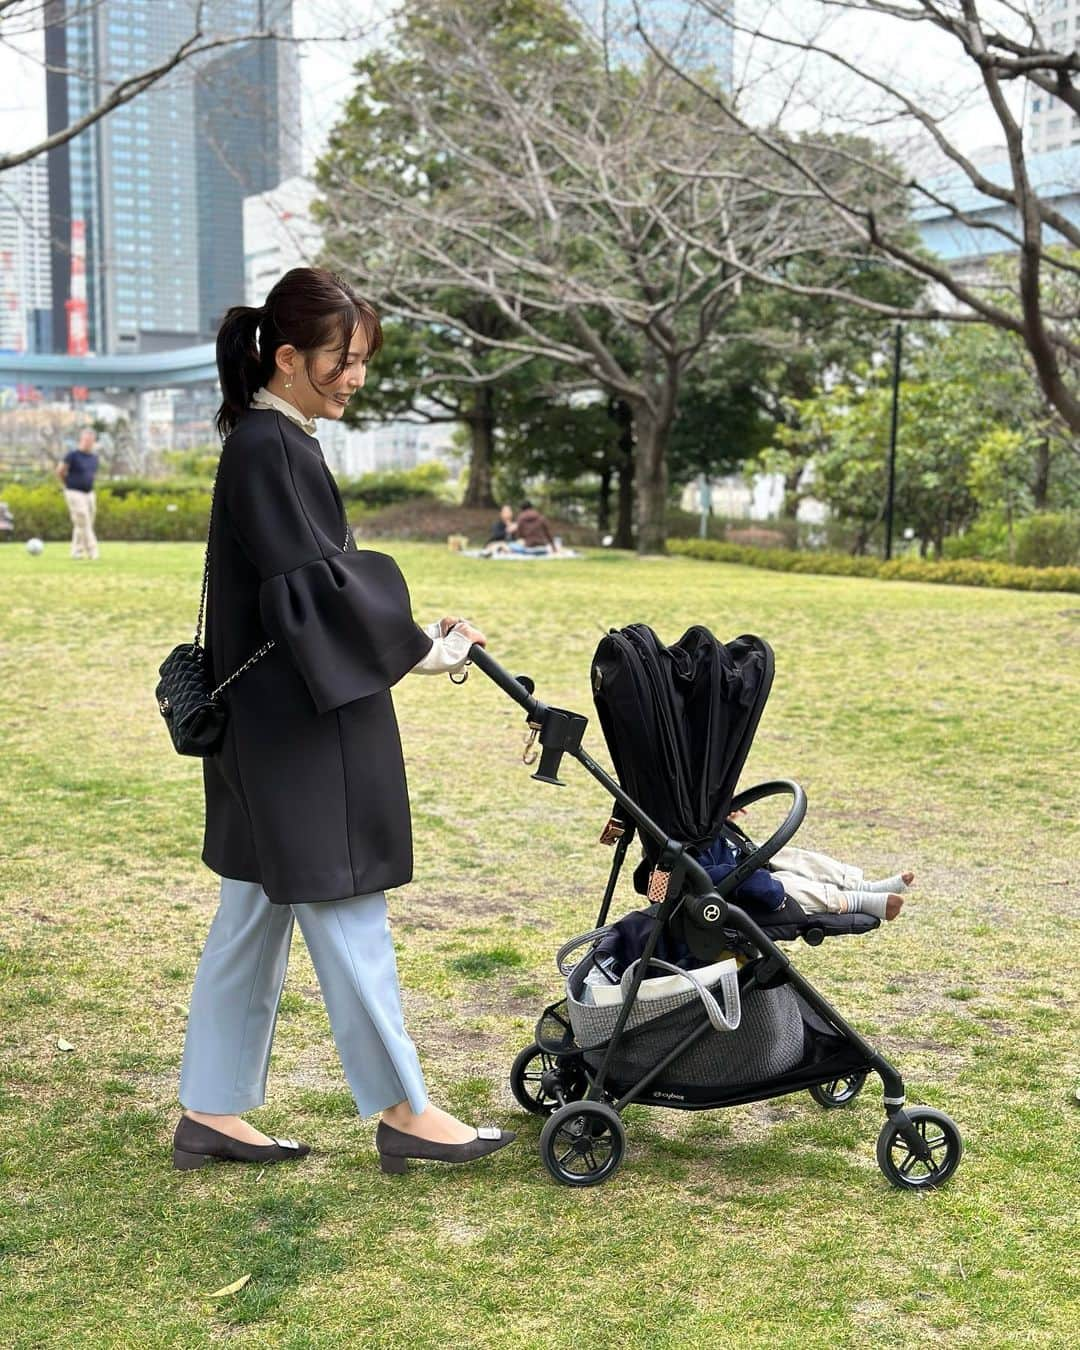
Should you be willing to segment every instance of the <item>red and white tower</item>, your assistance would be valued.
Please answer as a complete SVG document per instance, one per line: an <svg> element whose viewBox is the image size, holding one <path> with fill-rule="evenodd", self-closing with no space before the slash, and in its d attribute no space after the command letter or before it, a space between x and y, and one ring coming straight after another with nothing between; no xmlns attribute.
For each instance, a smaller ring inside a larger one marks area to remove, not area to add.
<svg viewBox="0 0 1080 1350"><path fill-rule="evenodd" d="M67 318L67 354L75 356L84 356L88 354L88 318L86 284L86 256L85 223L82 219L73 219L71 223L71 246L70 297L65 303Z"/></svg>

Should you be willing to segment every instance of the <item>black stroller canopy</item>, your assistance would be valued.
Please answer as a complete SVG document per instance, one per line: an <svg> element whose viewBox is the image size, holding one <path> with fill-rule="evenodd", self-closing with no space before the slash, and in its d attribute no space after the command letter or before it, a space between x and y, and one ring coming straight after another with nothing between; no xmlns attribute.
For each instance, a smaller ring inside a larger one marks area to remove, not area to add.
<svg viewBox="0 0 1080 1350"><path fill-rule="evenodd" d="M675 643L666 647L647 625L636 624L611 632L601 640L593 657L592 671L594 702L620 785L671 838L698 848L719 836L772 683L774 664L772 650L764 640L748 634L722 644L704 626L693 626ZM647 853L655 854L655 846L643 837Z"/></svg>

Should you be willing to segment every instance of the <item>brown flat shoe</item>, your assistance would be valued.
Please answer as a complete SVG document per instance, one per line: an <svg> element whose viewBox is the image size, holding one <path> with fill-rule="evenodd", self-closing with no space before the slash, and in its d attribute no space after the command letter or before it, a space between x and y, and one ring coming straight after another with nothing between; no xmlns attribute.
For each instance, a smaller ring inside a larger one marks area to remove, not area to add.
<svg viewBox="0 0 1080 1350"><path fill-rule="evenodd" d="M383 1172L397 1174L406 1172L408 1158L453 1163L470 1162L504 1148L515 1140L517 1134L492 1127L478 1127L476 1139L460 1144L447 1144L425 1139L402 1132L380 1122L377 1128L375 1140Z"/></svg>
<svg viewBox="0 0 1080 1350"><path fill-rule="evenodd" d="M195 1170L215 1161L225 1161L267 1164L300 1159L311 1152L311 1146L294 1140L275 1138L269 1145L253 1145L233 1138L187 1116L182 1116L176 1128L173 1139L173 1167L178 1170Z"/></svg>

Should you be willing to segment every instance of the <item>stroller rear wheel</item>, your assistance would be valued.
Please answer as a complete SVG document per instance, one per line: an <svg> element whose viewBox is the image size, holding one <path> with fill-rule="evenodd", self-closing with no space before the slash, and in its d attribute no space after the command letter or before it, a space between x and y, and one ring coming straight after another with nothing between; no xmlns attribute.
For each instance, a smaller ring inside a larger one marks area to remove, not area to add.
<svg viewBox="0 0 1080 1350"><path fill-rule="evenodd" d="M510 1088L515 1099L525 1110L538 1115L550 1115L563 1100L570 1100L580 1097L587 1091L588 1082L577 1058L556 1057L544 1050L534 1041L522 1049L515 1059L510 1072Z"/></svg>
<svg viewBox="0 0 1080 1350"><path fill-rule="evenodd" d="M927 1107L914 1107L906 1111L907 1118L921 1137L926 1157L920 1157L918 1152L904 1136L898 1124L892 1119L887 1120L880 1133L877 1145L877 1161L883 1173L892 1184L900 1188L918 1190L933 1188L943 1185L957 1168L963 1153L963 1142L958 1126L944 1113Z"/></svg>
<svg viewBox="0 0 1080 1350"><path fill-rule="evenodd" d="M815 1084L808 1089L811 1096L823 1107L828 1109L841 1107L851 1102L860 1092L866 1080L866 1073L853 1073L819 1084Z"/></svg>
<svg viewBox="0 0 1080 1350"><path fill-rule="evenodd" d="M562 1184L577 1187L596 1185L608 1179L619 1168L625 1149L625 1131L618 1113L604 1102L579 1101L565 1104L553 1113L544 1126L540 1140L541 1156L550 1174Z"/></svg>

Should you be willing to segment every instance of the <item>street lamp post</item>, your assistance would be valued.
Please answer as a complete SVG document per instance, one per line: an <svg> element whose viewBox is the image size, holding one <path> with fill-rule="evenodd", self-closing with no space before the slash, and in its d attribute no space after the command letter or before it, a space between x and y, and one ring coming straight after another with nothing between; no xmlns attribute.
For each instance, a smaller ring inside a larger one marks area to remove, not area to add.
<svg viewBox="0 0 1080 1350"><path fill-rule="evenodd" d="M895 476L899 406L899 394L902 346L902 325L898 323L895 328L894 347L893 390L889 447L885 520L885 561L891 560L894 518Z"/></svg>

